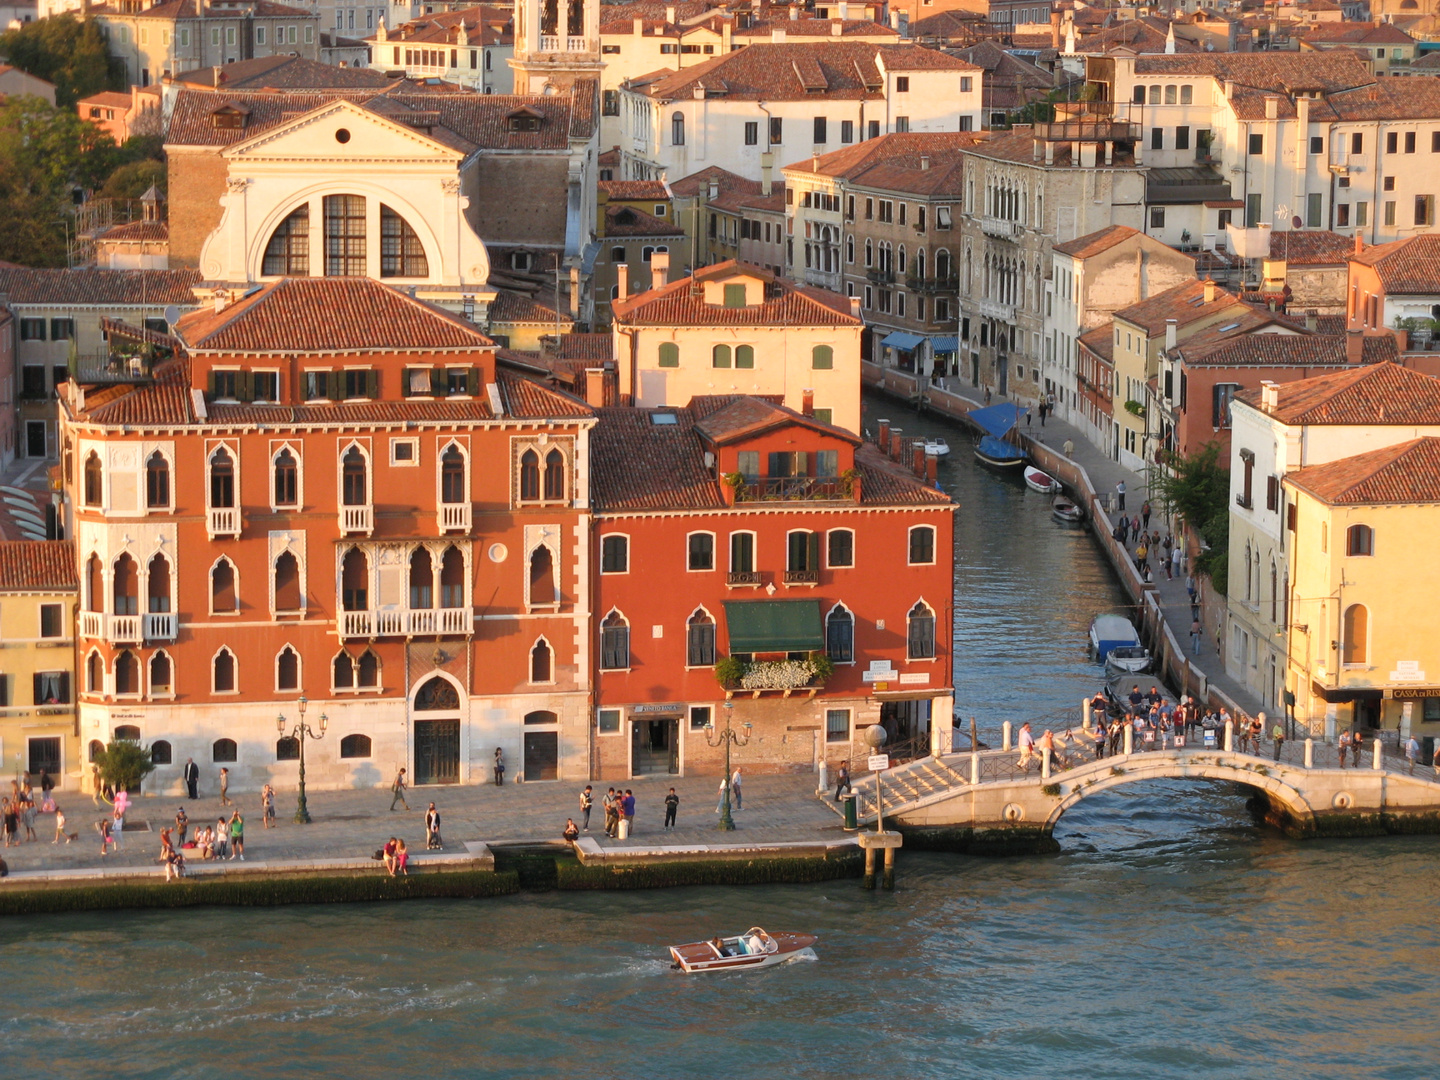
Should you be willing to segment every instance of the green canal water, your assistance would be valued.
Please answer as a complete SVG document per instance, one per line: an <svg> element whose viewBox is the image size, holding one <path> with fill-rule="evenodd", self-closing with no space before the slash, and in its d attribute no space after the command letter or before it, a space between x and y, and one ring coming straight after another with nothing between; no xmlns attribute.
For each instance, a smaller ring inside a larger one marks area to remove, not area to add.
<svg viewBox="0 0 1440 1080"><path fill-rule="evenodd" d="M1002 861L902 852L895 893L864 893L857 883L600 894L542 893L501 900L44 917L0 921L0 1057L6 1077L220 1078L369 1077L835 1078L1432 1078L1440 1055L1440 916L1440 841L1427 838L1297 844L1255 825L1235 787L1161 782L1120 789L1080 804L1060 822L1060 856ZM909 432L945 433L955 447L941 478L958 496L955 642L958 707L989 733L1001 722L1070 710L1098 681L1082 652L1090 616L1123 601L1087 534L1052 523L1044 498L977 468L959 430L870 401L867 422L886 414ZM669 971L665 946L754 925L818 933L818 959L757 973L687 977Z"/></svg>

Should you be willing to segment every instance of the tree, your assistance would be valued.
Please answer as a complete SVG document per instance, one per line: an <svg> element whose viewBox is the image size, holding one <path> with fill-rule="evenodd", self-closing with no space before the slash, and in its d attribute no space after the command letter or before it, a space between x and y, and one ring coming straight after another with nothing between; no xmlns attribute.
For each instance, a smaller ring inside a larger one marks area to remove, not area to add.
<svg viewBox="0 0 1440 1080"><path fill-rule="evenodd" d="M166 190L166 168L162 162L146 159L125 164L114 170L96 193L97 197L127 200L139 199L153 184L163 197Z"/></svg>
<svg viewBox="0 0 1440 1080"><path fill-rule="evenodd" d="M111 740L102 751L97 752L95 759L102 781L115 791L128 790L139 786L143 780L154 768L150 749L142 746L137 742L126 740Z"/></svg>
<svg viewBox="0 0 1440 1080"><path fill-rule="evenodd" d="M1167 468L1152 472L1150 483L1151 498L1183 519L1206 545L1193 563L1197 572L1209 576L1213 588L1224 595L1228 582L1229 472L1221 463L1221 446L1213 440L1187 456L1170 455L1165 462Z"/></svg>
<svg viewBox="0 0 1440 1080"><path fill-rule="evenodd" d="M0 35L0 55L20 70L53 83L56 88L56 106L71 110L78 100L105 90L125 90L124 69L118 69L108 53L106 42L97 23L88 18L82 20L69 13L27 23Z"/></svg>

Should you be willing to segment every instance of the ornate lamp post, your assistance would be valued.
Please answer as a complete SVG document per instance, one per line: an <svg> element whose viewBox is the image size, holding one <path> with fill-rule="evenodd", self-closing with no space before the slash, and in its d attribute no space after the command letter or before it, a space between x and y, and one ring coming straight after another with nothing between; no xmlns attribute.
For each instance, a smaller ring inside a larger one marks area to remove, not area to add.
<svg viewBox="0 0 1440 1080"><path fill-rule="evenodd" d="M748 743L752 727L751 722L745 722L741 725L745 730L743 736L735 733L732 726L733 704L727 701L724 705L726 721L725 729L717 731L712 720L705 725L707 743L712 747L725 746L725 765L721 819L718 828L723 831L735 831L735 826L731 813L731 745L743 746Z"/></svg>
<svg viewBox="0 0 1440 1080"><path fill-rule="evenodd" d="M866 728L863 734L863 739L874 753L878 753L888 739L888 734L883 727L877 723ZM877 812L876 833L884 833L883 818L883 799L881 787L881 773L878 769L875 773L876 785L876 808Z"/></svg>
<svg viewBox="0 0 1440 1080"><path fill-rule="evenodd" d="M298 699L299 720L291 732L290 737L297 739L299 746L299 775L297 808L294 819L296 824L310 824L312 820L308 810L306 793L305 754L305 742L307 738L320 739L324 737L328 724L328 718L323 712L319 717L319 733L304 721L308 700L303 696ZM277 731L284 738L288 721L284 714L277 716Z"/></svg>

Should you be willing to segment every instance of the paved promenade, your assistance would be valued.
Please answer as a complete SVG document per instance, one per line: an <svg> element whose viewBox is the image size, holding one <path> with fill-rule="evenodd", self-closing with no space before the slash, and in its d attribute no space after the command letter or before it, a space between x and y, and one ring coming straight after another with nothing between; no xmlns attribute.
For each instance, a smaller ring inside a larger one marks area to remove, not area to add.
<svg viewBox="0 0 1440 1080"><path fill-rule="evenodd" d="M568 815L579 821L578 798L585 783L553 783L428 787L408 793L409 809L390 812L391 792L379 789L309 792L312 825L294 825L295 790L278 792L275 829L263 829L258 793L242 795L236 800L245 822L247 862L367 858L392 835L403 838L414 855L424 854L424 812L432 800L442 814L442 835L447 853L465 853L465 843L559 840ZM843 837L840 818L814 798L815 776L750 776L743 780L743 809L734 813L737 831L725 834L716 829L717 777L657 777L624 781L638 799L634 834L628 842L606 839L599 802L610 782L599 783L589 836L604 848L652 847L658 843L695 844L815 841ZM200 800L142 796L132 805L121 851L101 858L96 823L110 807L95 807L90 796L57 791L57 803L66 813L68 831L80 834L74 843L50 844L55 832L53 814L37 815L36 830L42 840L0 850L13 872L113 868L154 868L159 873L160 829L172 825L176 811L183 805L194 826L214 824L222 810L217 796L202 784ZM681 799L676 830L662 830L665 794L672 783Z"/></svg>

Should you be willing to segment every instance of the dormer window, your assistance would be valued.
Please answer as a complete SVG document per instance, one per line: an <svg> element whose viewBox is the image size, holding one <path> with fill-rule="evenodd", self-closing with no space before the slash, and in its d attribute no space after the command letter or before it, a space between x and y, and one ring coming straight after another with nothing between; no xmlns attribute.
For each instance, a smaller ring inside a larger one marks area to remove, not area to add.
<svg viewBox="0 0 1440 1080"><path fill-rule="evenodd" d="M723 286L723 305L727 308L744 308L746 304L746 286L742 283L728 283Z"/></svg>
<svg viewBox="0 0 1440 1080"><path fill-rule="evenodd" d="M246 125L249 109L232 102L221 106L213 111L210 115L212 126L218 129L243 129Z"/></svg>
<svg viewBox="0 0 1440 1080"><path fill-rule="evenodd" d="M537 132L541 129L542 115L538 111L528 107L523 107L506 114L507 129L512 132Z"/></svg>

